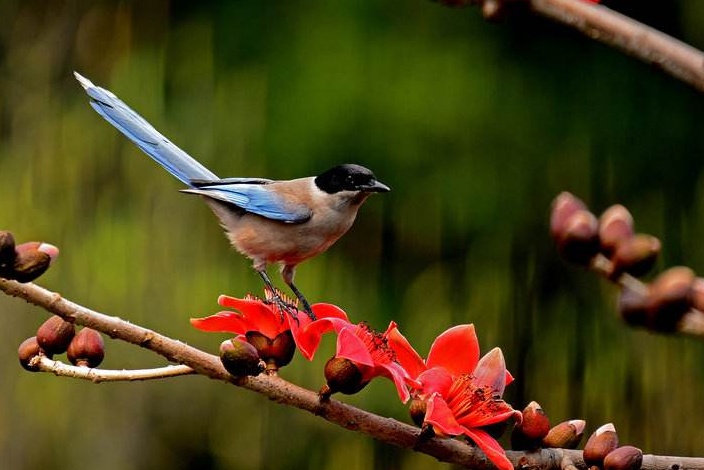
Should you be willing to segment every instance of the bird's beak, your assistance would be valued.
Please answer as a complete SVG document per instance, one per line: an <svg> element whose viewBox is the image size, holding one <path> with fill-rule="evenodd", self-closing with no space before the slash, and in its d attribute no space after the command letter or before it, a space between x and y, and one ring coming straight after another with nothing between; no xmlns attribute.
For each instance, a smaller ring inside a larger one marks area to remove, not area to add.
<svg viewBox="0 0 704 470"><path fill-rule="evenodd" d="M366 186L360 189L364 190L362 191L371 192L388 192L392 189L391 188L384 184L376 180L373 181L373 182Z"/></svg>

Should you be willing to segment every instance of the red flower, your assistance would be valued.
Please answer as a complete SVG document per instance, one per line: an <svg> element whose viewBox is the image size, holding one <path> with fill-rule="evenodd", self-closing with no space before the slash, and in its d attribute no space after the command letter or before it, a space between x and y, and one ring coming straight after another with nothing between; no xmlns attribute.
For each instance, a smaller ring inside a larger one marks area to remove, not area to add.
<svg viewBox="0 0 704 470"><path fill-rule="evenodd" d="M465 435L481 448L490 460L501 470L512 470L513 466L507 458L503 449L496 440L481 428L493 424L502 422L512 417L520 421L521 413L513 408L501 398L506 382L506 372L504 359L500 348L494 348L480 360L473 374L459 375L452 380L448 388L443 381L437 392L432 393L428 399L425 423L431 424L436 431L450 436Z"/></svg>
<svg viewBox="0 0 704 470"><path fill-rule="evenodd" d="M320 318L307 325L292 325L292 331L301 352L308 360L312 359L318 347L323 334L330 331L334 331L338 334L336 353L332 360L343 359L351 362L355 366L357 374L353 374L355 383L347 387L349 392L342 388L337 389L331 386L335 378L328 377L328 385L332 390L324 395L337 391L345 393L353 393L360 390L374 377L381 376L388 378L393 381L401 400L405 402L411 397L405 384L410 376L397 361L393 351L388 344L388 336L390 331L396 329L396 324L392 321L384 333L380 333L370 328L366 323L354 324L339 317L329 316L325 318ZM344 368L345 381L349 378L349 368ZM334 374L336 367L326 367L326 373L330 368Z"/></svg>
<svg viewBox="0 0 704 470"><path fill-rule="evenodd" d="M299 311L296 320L291 320L291 315L281 311L280 307L271 301L272 297L271 292L265 289L266 299L262 299L249 295L242 299L221 295L218 299L218 305L231 308L236 311L222 311L214 315L203 318L192 318L190 321L193 326L203 331L235 333L239 339L247 341L257 349L261 358L274 370L289 363L295 351L295 344L296 338L291 329L292 324L300 328L306 326L312 322L304 312ZM315 304L311 307L315 315L321 319L329 317L347 321L346 313L332 304ZM282 297L289 303L289 299Z"/></svg>
<svg viewBox="0 0 704 470"><path fill-rule="evenodd" d="M521 414L500 398L506 385L514 379L506 369L502 351L496 347L479 360L479 346L473 324L453 326L435 339L425 362L418 354L403 335L396 329L389 332L389 343L401 365L408 371L411 378L408 383L415 391L415 395L426 404L423 423L432 425L436 432L450 436L465 435L478 445L500 470L511 470L513 467L498 442L481 428L514 417L520 421Z"/></svg>

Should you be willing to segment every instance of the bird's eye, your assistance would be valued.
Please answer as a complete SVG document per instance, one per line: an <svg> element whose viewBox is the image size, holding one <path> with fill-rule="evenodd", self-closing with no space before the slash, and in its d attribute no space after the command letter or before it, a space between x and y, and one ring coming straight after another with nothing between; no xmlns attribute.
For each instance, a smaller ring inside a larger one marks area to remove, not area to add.
<svg viewBox="0 0 704 470"><path fill-rule="evenodd" d="M354 185L355 181L354 177L352 175L348 175L345 180L347 184L352 185Z"/></svg>

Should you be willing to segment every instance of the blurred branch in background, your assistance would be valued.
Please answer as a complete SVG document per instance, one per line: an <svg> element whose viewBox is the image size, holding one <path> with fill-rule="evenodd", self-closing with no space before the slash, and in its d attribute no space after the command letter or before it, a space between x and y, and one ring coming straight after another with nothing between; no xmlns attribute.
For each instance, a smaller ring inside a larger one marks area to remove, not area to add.
<svg viewBox="0 0 704 470"><path fill-rule="evenodd" d="M672 267L661 273L649 284L637 279L648 273L654 266L661 250L660 240L652 235L635 232L633 217L625 207L619 204L608 207L598 218L588 208L584 202L567 192L563 192L553 200L551 218L551 233L559 251L566 261L586 267L620 287L618 310L624 321L632 326L639 326L658 333L679 333L704 338L704 278L697 277L692 269L684 266Z"/></svg>
<svg viewBox="0 0 704 470"><path fill-rule="evenodd" d="M578 30L590 38L616 48L646 63L654 66L700 91L704 91L704 53L697 49L683 42L602 5L598 5L586 0L469 0L468 3L481 3L484 15L488 19L500 19L507 9L519 4L526 3L531 11L545 17ZM451 0L440 0L444 3L454 5L458 2Z"/></svg>

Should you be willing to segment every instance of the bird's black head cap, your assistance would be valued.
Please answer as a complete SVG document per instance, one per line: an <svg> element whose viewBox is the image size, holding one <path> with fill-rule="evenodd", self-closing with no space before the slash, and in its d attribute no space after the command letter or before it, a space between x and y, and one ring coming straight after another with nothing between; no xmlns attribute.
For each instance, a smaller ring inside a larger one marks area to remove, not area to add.
<svg viewBox="0 0 704 470"><path fill-rule="evenodd" d="M315 183L318 188L329 194L334 194L343 191L387 192L391 190L389 187L378 181L372 171L362 166L354 164L343 164L331 168L315 178Z"/></svg>

